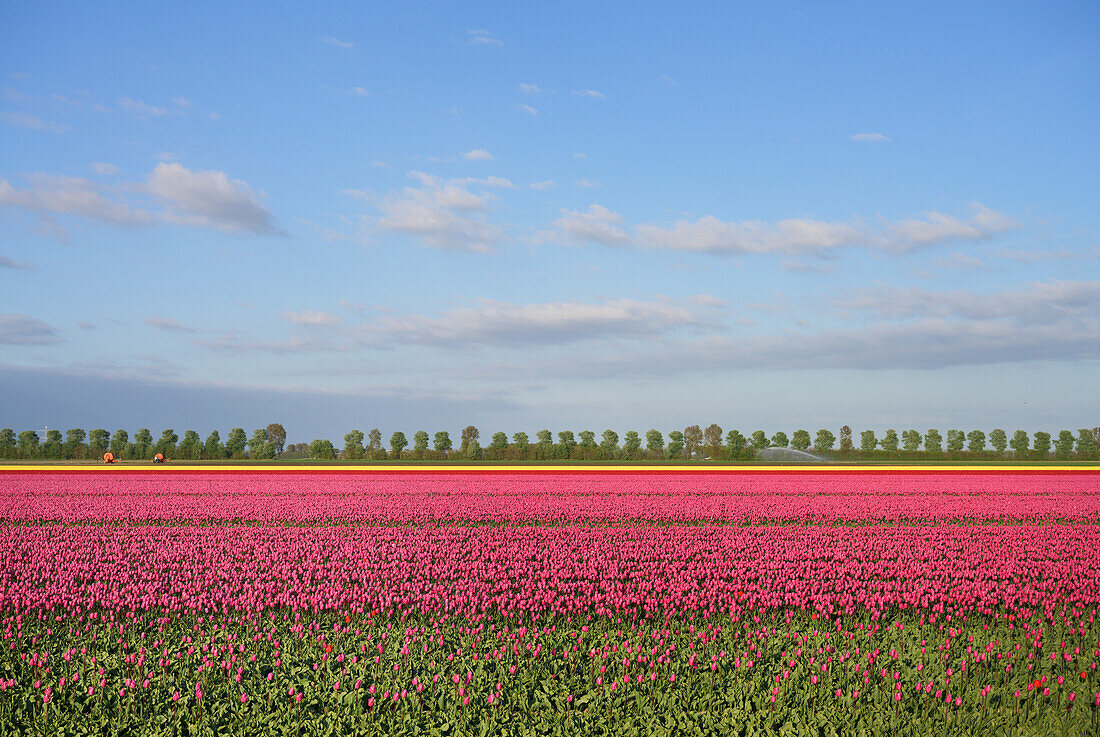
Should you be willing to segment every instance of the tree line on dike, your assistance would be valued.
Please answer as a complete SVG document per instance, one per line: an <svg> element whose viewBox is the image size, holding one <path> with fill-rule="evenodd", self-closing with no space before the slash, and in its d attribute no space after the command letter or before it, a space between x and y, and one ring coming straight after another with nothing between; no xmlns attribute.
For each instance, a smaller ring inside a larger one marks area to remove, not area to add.
<svg viewBox="0 0 1100 737"><path fill-rule="evenodd" d="M1003 430L948 430L945 437L937 430L887 430L880 439L871 429L859 433L858 444L847 424L836 434L821 428L812 438L808 430L796 430L789 436L781 430L770 437L761 429L746 436L737 430L724 431L715 423L704 429L696 425L664 434L652 428L643 435L628 430L622 438L610 428L597 437L594 431L559 431L556 440L549 429L536 432L533 440L524 432L493 434L486 445L482 447L479 429L471 425L462 430L457 449L447 431L438 431L431 436L424 430L414 432L411 445L403 432L394 432L385 447L380 429L347 432L342 451L328 439L286 445L286 428L275 422L248 435L243 428L232 428L224 442L216 429L204 440L193 430L185 431L182 441L173 429L164 430L157 440L147 428L138 429L132 439L126 430L91 429L45 430L43 439L35 430L0 429L0 458L56 460L98 459L110 451L119 460L151 460L157 453L174 460L310 459L323 460L585 460L697 460L738 461L753 460L759 451L773 447L806 451L831 459L966 459L1095 460L1100 442L1100 427L1057 433L1016 431L1010 436Z"/></svg>

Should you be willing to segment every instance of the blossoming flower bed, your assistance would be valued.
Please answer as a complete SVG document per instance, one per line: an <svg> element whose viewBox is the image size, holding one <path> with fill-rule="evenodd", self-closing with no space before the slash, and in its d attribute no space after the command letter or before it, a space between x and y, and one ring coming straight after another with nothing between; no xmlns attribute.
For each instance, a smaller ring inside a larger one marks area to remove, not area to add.
<svg viewBox="0 0 1100 737"><path fill-rule="evenodd" d="M0 475L0 722L22 732L86 734L660 734L701 733L1096 734L1100 699L1100 540L1094 476L638 477L241 476Z"/></svg>

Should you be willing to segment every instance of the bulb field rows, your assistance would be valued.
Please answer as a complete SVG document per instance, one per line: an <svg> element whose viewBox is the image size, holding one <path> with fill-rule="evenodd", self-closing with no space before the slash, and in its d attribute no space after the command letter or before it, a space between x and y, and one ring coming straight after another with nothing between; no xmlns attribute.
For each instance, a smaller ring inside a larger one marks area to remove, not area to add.
<svg viewBox="0 0 1100 737"><path fill-rule="evenodd" d="M771 475L742 472L717 475L392 475L42 474L0 473L0 723L30 734L300 735L615 734L1096 734L1100 729L1100 477L1090 474Z"/></svg>

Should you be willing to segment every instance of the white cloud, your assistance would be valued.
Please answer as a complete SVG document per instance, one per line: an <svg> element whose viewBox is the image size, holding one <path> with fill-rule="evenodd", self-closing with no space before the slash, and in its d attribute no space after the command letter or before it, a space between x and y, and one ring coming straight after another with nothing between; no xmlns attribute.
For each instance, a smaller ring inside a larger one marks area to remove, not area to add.
<svg viewBox="0 0 1100 737"><path fill-rule="evenodd" d="M194 106L192 102L189 98L183 97L172 97L171 99L173 103L179 107L186 109L190 109Z"/></svg>
<svg viewBox="0 0 1100 737"><path fill-rule="evenodd" d="M494 178L495 185L486 180L468 179L445 180L421 172L409 172L411 177L419 181L421 187L406 187L400 192L380 199L375 206L381 214L376 223L380 230L403 234L415 238L421 245L446 250L462 250L483 253L491 252L502 236L501 229L485 220L483 212L488 209L491 196L471 191L472 186L500 186L512 183L500 178Z"/></svg>
<svg viewBox="0 0 1100 737"><path fill-rule="evenodd" d="M60 341L56 329L40 319L24 314L9 313L0 315L0 343L5 344L28 345L35 345L55 343Z"/></svg>
<svg viewBox="0 0 1100 737"><path fill-rule="evenodd" d="M539 114L539 111L532 106L520 103L516 104L517 109L530 115L536 118Z"/></svg>
<svg viewBox="0 0 1100 737"><path fill-rule="evenodd" d="M99 185L84 178L48 175L39 173L27 177L30 187L23 189L14 188L8 181L0 179L0 206L22 209L35 213L40 217L40 230L63 240L67 237L67 230L55 221L55 216L61 215L78 217L114 225L143 225L152 222L152 218L148 212L106 197Z"/></svg>
<svg viewBox="0 0 1100 737"><path fill-rule="evenodd" d="M140 117L160 117L167 114L167 107L149 105L139 100L135 100L127 97L123 97L118 100L120 109Z"/></svg>
<svg viewBox="0 0 1100 737"><path fill-rule="evenodd" d="M581 160L585 160L587 159L587 155L585 153L581 152L576 152L572 154L573 158Z"/></svg>
<svg viewBox="0 0 1100 737"><path fill-rule="evenodd" d="M503 41L496 37L491 31L485 29L467 30L467 43L470 45L503 45Z"/></svg>
<svg viewBox="0 0 1100 737"><path fill-rule="evenodd" d="M341 40L331 36L327 36L320 39L323 43L337 48L346 49L350 49L354 48L354 42Z"/></svg>
<svg viewBox="0 0 1100 737"><path fill-rule="evenodd" d="M600 182L592 180L580 179L574 181L574 185L579 188L586 189L594 189L599 188L602 186Z"/></svg>
<svg viewBox="0 0 1100 737"><path fill-rule="evenodd" d="M848 139L852 141L861 142L883 143L892 141L891 139L883 134L875 132L877 133L860 133L849 135Z"/></svg>
<svg viewBox="0 0 1100 737"><path fill-rule="evenodd" d="M282 313L281 317L285 320L297 325L312 327L323 327L336 325L340 322L340 318L322 311L306 310L302 312L297 312L287 311Z"/></svg>
<svg viewBox="0 0 1100 737"><path fill-rule="evenodd" d="M361 86L354 86L348 90L347 94L353 96L368 96L370 92Z"/></svg>
<svg viewBox="0 0 1100 737"><path fill-rule="evenodd" d="M370 163L372 167L379 168L391 168L390 164L386 162L378 160L372 160Z"/></svg>
<svg viewBox="0 0 1100 737"><path fill-rule="evenodd" d="M89 165L93 172L105 176L112 176L118 174L119 171L117 167L108 163L96 162Z"/></svg>
<svg viewBox="0 0 1100 737"><path fill-rule="evenodd" d="M540 191L553 189L556 187L556 183L552 180L544 180L546 181L534 182L529 185L531 189Z"/></svg>
<svg viewBox="0 0 1100 737"><path fill-rule="evenodd" d="M469 151L468 151L461 154L462 158L469 161L494 161L495 159L489 152L484 149L474 149Z"/></svg>
<svg viewBox="0 0 1100 737"><path fill-rule="evenodd" d="M159 330L170 332L190 333L197 332L192 328L187 326L172 318L156 316L155 317L143 319L142 323Z"/></svg>
<svg viewBox="0 0 1100 737"><path fill-rule="evenodd" d="M49 132L60 133L71 130L71 126L60 124L52 121L43 120L31 114L16 112L4 112L0 114L0 120L10 125Z"/></svg>
<svg viewBox="0 0 1100 737"><path fill-rule="evenodd" d="M565 209L561 210L561 216L554 222L554 226L571 239L578 242L594 242L606 245L623 245L629 243L630 238L620 226L622 219L620 215L600 205L591 204L586 212L571 211Z"/></svg>
<svg viewBox="0 0 1100 737"><path fill-rule="evenodd" d="M223 172L214 170L192 171L177 163L160 162L147 178L146 189L165 202L169 211L163 216L169 222L228 231L245 231L260 234L279 233L270 212L261 204L258 196L246 182L230 179Z"/></svg>
<svg viewBox="0 0 1100 737"><path fill-rule="evenodd" d="M592 89L583 89L579 90L573 90L572 93L573 96L583 97L593 99L606 99L606 95L599 91Z"/></svg>
<svg viewBox="0 0 1100 737"><path fill-rule="evenodd" d="M986 240L1001 232L1020 227L1018 221L978 203L971 203L971 217L965 220L937 212L925 212L921 218L896 221L881 219L877 229L858 220L842 221L824 221L805 218L794 218L774 222L752 221L726 222L712 216L705 216L693 221L679 221L670 226L643 224L634 227L634 238L639 245L650 248L720 254L781 253L792 255L823 254L839 248L856 246L895 253L907 253L918 248L949 242Z"/></svg>
<svg viewBox="0 0 1100 737"><path fill-rule="evenodd" d="M678 86L679 84L678 80L672 76L668 74L663 74L659 76L659 79L669 85Z"/></svg>
<svg viewBox="0 0 1100 737"><path fill-rule="evenodd" d="M363 330L363 339L369 345L379 341L452 346L485 345L511 346L536 344L547 345L589 340L654 336L669 333L680 328L711 326L716 324L713 318L700 316L692 307L697 301L677 302L672 300L642 301L627 299L607 299L594 302L570 301L530 304L519 304L479 299L474 306L453 309L437 317L411 315L381 317Z"/></svg>
<svg viewBox="0 0 1100 737"><path fill-rule="evenodd" d="M518 90L526 94L538 94L542 91L537 85L533 84L524 83L520 83L517 87Z"/></svg>

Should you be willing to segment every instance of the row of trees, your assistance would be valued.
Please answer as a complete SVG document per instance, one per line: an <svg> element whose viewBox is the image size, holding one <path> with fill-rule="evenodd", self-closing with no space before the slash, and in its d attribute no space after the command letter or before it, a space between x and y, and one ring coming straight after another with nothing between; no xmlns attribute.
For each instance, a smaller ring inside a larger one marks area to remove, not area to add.
<svg viewBox="0 0 1100 737"><path fill-rule="evenodd" d="M857 445L850 426L842 426L837 434L823 428L812 435L806 430L768 434L759 429L746 436L736 429L725 432L716 423L704 428L694 425L665 434L653 428L644 434L629 430L621 437L610 428L597 437L594 431L559 431L555 438L550 430L539 430L532 439L526 432L492 434L488 444L482 447L479 429L471 425L462 430L457 449L448 432L415 431L410 441L403 432L394 432L385 446L381 430L347 432L342 450L326 439L286 446L286 430L276 422L247 434L243 428L232 428L224 443L216 429L204 440L193 430L185 431L182 440L173 429L164 430L156 441L145 427L130 437L126 430L91 429L47 430L43 440L36 431L0 430L0 458L51 459L98 459L109 450L119 459L149 459L159 452L169 459L198 460L300 458L361 460L409 459L420 460L466 459L475 460L614 460L681 459L749 460L766 447L790 448L831 457L898 458L1003 458L1010 453L1017 459L1095 459L1100 441L1100 428L1061 431L1055 436L1041 430L1031 434L1019 429L1010 436L1003 430L947 430L946 437L937 430L887 430L880 439L871 429L860 433Z"/></svg>
<svg viewBox="0 0 1100 737"><path fill-rule="evenodd" d="M35 430L25 430L17 434L10 428L0 429L0 458L12 458L62 460L99 459L109 451L120 460L150 460L158 453L167 458L184 460L273 459L284 453L286 432L281 424L273 423L265 428L256 429L249 437L243 428L233 428L223 443L218 431L212 431L204 441L194 430L187 430L181 439L174 429L165 429L156 440L148 428L141 428L131 437L126 430L120 429L112 433L105 429L93 429L87 432L80 428L70 428L63 433L58 430L45 430L43 439ZM301 455L306 455L304 446Z"/></svg>
<svg viewBox="0 0 1100 737"><path fill-rule="evenodd" d="M948 430L945 438L936 428L924 432L887 430L881 439L871 430L860 432L858 449L851 428L844 425L836 435L824 428L811 437L808 430L795 430L789 437L783 430L769 436L761 429L746 436L736 429L725 432L715 423L704 429L697 425L669 432L667 438L657 429L648 430L642 438L637 431L627 431L622 438L610 428L597 437L594 431L559 431L555 440L550 430L539 430L533 439L519 431L510 438L503 432L494 433L486 446L481 446L479 429L471 425L463 430L457 450L446 430L430 436L425 430L414 433L411 445L404 432L394 432L385 448L380 430L348 432L343 450L339 452L329 440L315 440L309 447L311 457L379 460L406 458L416 459L555 460L563 459L594 460L687 459L748 460L768 447L790 448L835 457L925 457L984 458L1005 457L1010 449L1014 458L1046 459L1053 454L1056 459L1095 459L1100 441L1100 428L1060 431L1056 437L1040 430L1031 435L1019 429L1010 437L1003 429L993 429L988 435L983 431Z"/></svg>

